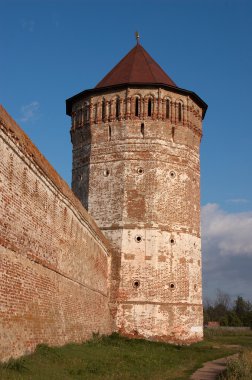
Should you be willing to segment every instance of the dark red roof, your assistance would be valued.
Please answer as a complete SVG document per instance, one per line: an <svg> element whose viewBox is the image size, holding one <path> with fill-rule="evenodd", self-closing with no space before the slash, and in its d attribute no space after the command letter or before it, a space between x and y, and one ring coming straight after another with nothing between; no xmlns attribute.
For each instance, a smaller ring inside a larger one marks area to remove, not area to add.
<svg viewBox="0 0 252 380"><path fill-rule="evenodd" d="M170 86L177 87L175 83L171 79L163 70L146 51L139 43L95 86L98 88L113 86L121 84L162 84Z"/></svg>

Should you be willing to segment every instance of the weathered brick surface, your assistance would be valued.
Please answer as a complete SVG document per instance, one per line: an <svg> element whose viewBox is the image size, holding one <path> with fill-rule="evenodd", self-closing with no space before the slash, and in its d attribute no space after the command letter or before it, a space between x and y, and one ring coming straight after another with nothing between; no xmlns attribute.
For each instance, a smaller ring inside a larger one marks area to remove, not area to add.
<svg viewBox="0 0 252 380"><path fill-rule="evenodd" d="M112 332L112 322L108 304L108 290L109 244L92 219L65 183L53 169L28 138L4 110L0 106L0 277L0 361L32 351L38 343L48 343L54 345L60 345L72 341L79 342L91 337L93 332L108 333Z"/></svg>
<svg viewBox="0 0 252 380"><path fill-rule="evenodd" d="M152 88L127 88L117 91L108 89L101 93L76 101L72 110L73 175L72 184L73 190L94 218L101 229L111 241L114 248L111 265L110 299L118 330L126 335L137 336L174 342L190 342L202 339L202 304L200 218L200 182L199 149L202 132L202 110L190 97L152 86ZM137 96L139 100L139 115L135 116L135 100ZM151 116L148 116L148 99L152 99ZM166 99L171 100L168 118L166 112ZM116 116L116 97L119 97L120 111ZM181 104L181 115L179 115L179 104Z"/></svg>

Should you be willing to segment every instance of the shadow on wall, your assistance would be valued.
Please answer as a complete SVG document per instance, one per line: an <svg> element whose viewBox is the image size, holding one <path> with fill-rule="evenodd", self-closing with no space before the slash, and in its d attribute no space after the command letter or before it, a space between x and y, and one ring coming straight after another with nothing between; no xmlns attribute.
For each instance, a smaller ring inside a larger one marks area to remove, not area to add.
<svg viewBox="0 0 252 380"><path fill-rule="evenodd" d="M90 173L90 167L91 145L92 141L91 128L89 123L83 126L79 125L75 127L76 123L73 123L73 126L70 132L72 145L73 145L72 156L73 167L72 168L72 189L74 193L79 199L85 208L88 210L89 202L88 203L89 197Z"/></svg>

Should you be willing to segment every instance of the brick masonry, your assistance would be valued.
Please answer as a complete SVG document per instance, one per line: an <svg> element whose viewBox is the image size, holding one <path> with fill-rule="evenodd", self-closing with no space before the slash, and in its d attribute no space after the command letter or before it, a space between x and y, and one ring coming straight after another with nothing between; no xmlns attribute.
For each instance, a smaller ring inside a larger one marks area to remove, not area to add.
<svg viewBox="0 0 252 380"><path fill-rule="evenodd" d="M0 107L0 273L0 360L6 360L11 357L16 357L34 350L38 343L47 343L53 345L60 345L70 342L80 342L91 337L93 332L108 334L112 332L112 320L108 304L108 273L111 249L110 245L93 220L66 184L54 170L29 139L2 107Z"/></svg>
<svg viewBox="0 0 252 380"><path fill-rule="evenodd" d="M72 121L73 165L72 186L73 190L113 245L110 281L110 298L111 308L118 330L128 336L136 336L178 343L188 343L202 339L203 330L202 325L201 241L200 236L200 178L199 149L202 133L202 121L203 111L190 96L182 95L174 91L154 86L147 88L125 86L121 89L106 89L91 93L72 102ZM169 108L167 113L167 99Z"/></svg>
<svg viewBox="0 0 252 380"><path fill-rule="evenodd" d="M70 342L80 342L91 337L93 332L108 334L115 330L127 336L184 344L201 340L203 335L202 306L200 215L200 172L199 149L202 133L202 120L206 105L194 94L185 90L154 84L148 86L125 85L89 90L73 97L66 110L72 117L71 137L73 148L72 191L60 177L4 109L0 107L0 338L0 361L32 352L39 343L61 345Z"/></svg>

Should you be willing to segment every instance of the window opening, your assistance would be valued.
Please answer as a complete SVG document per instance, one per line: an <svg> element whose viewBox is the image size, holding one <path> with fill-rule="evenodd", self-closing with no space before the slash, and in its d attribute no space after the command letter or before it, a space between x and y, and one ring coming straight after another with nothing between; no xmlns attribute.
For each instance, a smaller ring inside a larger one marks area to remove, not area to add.
<svg viewBox="0 0 252 380"><path fill-rule="evenodd" d="M118 119L119 118L120 110L120 101L118 97L116 100L116 118Z"/></svg>
<svg viewBox="0 0 252 380"><path fill-rule="evenodd" d="M109 176L110 173L108 169L105 169L103 173L105 177Z"/></svg>
<svg viewBox="0 0 252 380"><path fill-rule="evenodd" d="M144 173L144 169L142 167L138 167L140 168L137 168L137 173L139 174L143 174Z"/></svg>
<svg viewBox="0 0 252 380"><path fill-rule="evenodd" d="M89 106L88 102L85 106L85 120L86 122L89 121Z"/></svg>
<svg viewBox="0 0 252 380"><path fill-rule="evenodd" d="M136 242L140 243L142 241L142 237L139 235L138 234L135 238Z"/></svg>
<svg viewBox="0 0 252 380"><path fill-rule="evenodd" d="M140 284L140 280L134 280L132 284L134 288L139 288Z"/></svg>
<svg viewBox="0 0 252 380"><path fill-rule="evenodd" d="M135 116L139 116L139 99L137 96L135 99Z"/></svg>
<svg viewBox="0 0 252 380"><path fill-rule="evenodd" d="M148 100L148 115L149 117L152 116L152 100L150 97Z"/></svg>
<svg viewBox="0 0 252 380"><path fill-rule="evenodd" d="M104 99L102 102L102 121L105 121L106 113L106 104Z"/></svg>
<svg viewBox="0 0 252 380"><path fill-rule="evenodd" d="M175 242L174 238L172 238L171 237L170 242L172 245L176 243Z"/></svg>
<svg viewBox="0 0 252 380"><path fill-rule="evenodd" d="M173 125L172 130L172 141L174 142L175 128Z"/></svg>
<svg viewBox="0 0 252 380"><path fill-rule="evenodd" d="M182 105L180 102L178 105L178 121L182 121Z"/></svg>
<svg viewBox="0 0 252 380"><path fill-rule="evenodd" d="M166 99L166 119L169 119L170 117L170 103L169 99Z"/></svg>
<svg viewBox="0 0 252 380"><path fill-rule="evenodd" d="M176 173L174 171L170 171L170 176L171 178L175 178L176 177Z"/></svg>
<svg viewBox="0 0 252 380"><path fill-rule="evenodd" d="M144 139L144 123L142 123L141 126L141 134Z"/></svg>
<svg viewBox="0 0 252 380"><path fill-rule="evenodd" d="M97 103L94 107L94 121L97 121Z"/></svg>

